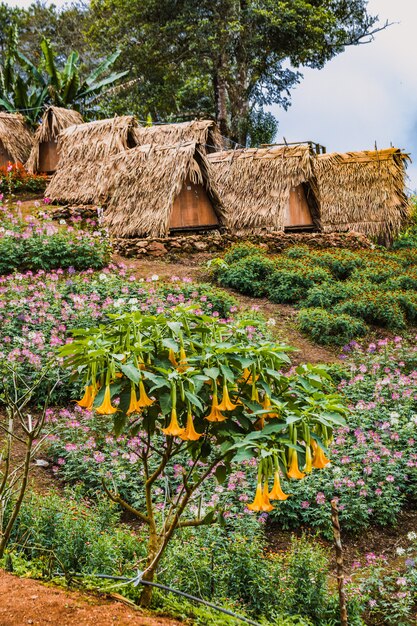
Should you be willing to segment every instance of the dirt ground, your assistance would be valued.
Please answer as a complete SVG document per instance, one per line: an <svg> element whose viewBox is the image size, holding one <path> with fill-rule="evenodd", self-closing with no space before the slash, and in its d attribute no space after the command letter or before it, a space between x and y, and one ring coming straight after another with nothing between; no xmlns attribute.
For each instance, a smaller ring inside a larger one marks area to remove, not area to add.
<svg viewBox="0 0 417 626"><path fill-rule="evenodd" d="M109 599L104 596L69 591L45 585L33 580L19 578L0 570L0 626L22 626L28 624L37 626L178 626L180 622L167 618L147 616L134 607Z"/></svg>

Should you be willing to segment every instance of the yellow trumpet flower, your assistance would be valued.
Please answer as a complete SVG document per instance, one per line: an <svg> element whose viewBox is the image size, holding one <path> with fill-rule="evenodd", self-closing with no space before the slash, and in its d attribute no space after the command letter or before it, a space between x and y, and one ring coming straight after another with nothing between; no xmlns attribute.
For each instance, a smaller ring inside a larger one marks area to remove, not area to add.
<svg viewBox="0 0 417 626"><path fill-rule="evenodd" d="M290 479L291 478L299 480L304 478L305 474L299 470L298 463L298 458L296 450L291 450L290 455L291 453L291 458L290 467L288 471L287 470L287 475Z"/></svg>
<svg viewBox="0 0 417 626"><path fill-rule="evenodd" d="M223 415L219 409L217 394L215 393L213 394L211 410L209 414L204 418L209 421L214 422L218 422L225 421L227 418Z"/></svg>
<svg viewBox="0 0 417 626"><path fill-rule="evenodd" d="M103 415L111 415L117 412L117 409L111 405L111 400L110 385L106 385L103 401L100 406L96 408L96 413Z"/></svg>
<svg viewBox="0 0 417 626"><path fill-rule="evenodd" d="M259 416L258 420L255 422L254 427L255 430L258 431L262 430L264 428L265 422L264 416Z"/></svg>
<svg viewBox="0 0 417 626"><path fill-rule="evenodd" d="M85 387L85 391L84 395L82 399L75 402L82 408L86 408L84 409L92 410L95 394L93 390L93 385L89 385Z"/></svg>
<svg viewBox="0 0 417 626"><path fill-rule="evenodd" d="M138 407L137 402L136 390L134 385L132 385L131 388L131 394L129 407L126 413L129 415L133 413L140 413L140 407Z"/></svg>
<svg viewBox="0 0 417 626"><path fill-rule="evenodd" d="M140 393L139 398L136 404L136 409L143 408L149 406L151 406L154 402L154 400L150 399L147 395L145 389L142 379L139 383L139 391Z"/></svg>
<svg viewBox="0 0 417 626"><path fill-rule="evenodd" d="M259 404L259 398L258 389L254 386L252 386L251 399L251 401L258 402Z"/></svg>
<svg viewBox="0 0 417 626"><path fill-rule="evenodd" d="M253 383L253 378L251 372L248 368L244 368L242 375L240 379L240 382L244 382L245 384L252 385ZM255 377L255 381L257 381L260 375L256 375Z"/></svg>
<svg viewBox="0 0 417 626"><path fill-rule="evenodd" d="M180 435L181 439L191 441L195 441L199 439L202 435L202 433L197 433L194 427L191 411L190 410L187 414L187 420L186 427L183 433Z"/></svg>
<svg viewBox="0 0 417 626"><path fill-rule="evenodd" d="M237 408L237 405L232 402L229 395L228 389L226 384L224 384L223 387L223 394L222 401L217 407L219 411L232 411Z"/></svg>
<svg viewBox="0 0 417 626"><path fill-rule="evenodd" d="M268 491L268 481L266 480L264 484L263 493L263 509L261 509L265 512L268 512L274 509L274 506L270 503Z"/></svg>
<svg viewBox="0 0 417 626"><path fill-rule="evenodd" d="M306 445L305 462L304 472L307 473L311 473L312 469L312 456L311 449L310 445Z"/></svg>
<svg viewBox="0 0 417 626"><path fill-rule="evenodd" d="M179 372L183 372L187 370L189 366L187 364L187 359L184 347L182 346L181 345L180 351L180 355L179 364L177 368Z"/></svg>
<svg viewBox="0 0 417 626"><path fill-rule="evenodd" d="M171 419L169 424L167 428L161 430L166 436L182 436L184 432L184 428L180 427L177 417L177 412L175 408L172 408L171 415Z"/></svg>
<svg viewBox="0 0 417 626"><path fill-rule="evenodd" d="M270 493L269 494L269 499L272 500L276 500L285 501L289 496L289 494L285 494L281 488L279 472L275 470L274 475L274 482L273 487Z"/></svg>
<svg viewBox="0 0 417 626"><path fill-rule="evenodd" d="M174 350L171 348L169 351L168 358L171 363L174 367L178 367L178 363L175 356Z"/></svg>
<svg viewBox="0 0 417 626"><path fill-rule="evenodd" d="M330 460L326 457L324 452L321 447L316 444L313 460L312 465L313 467L318 469L322 469L327 466L330 462Z"/></svg>
<svg viewBox="0 0 417 626"><path fill-rule="evenodd" d="M268 410L271 406L270 397L266 393L262 404L263 409ZM273 418L277 418L278 414L274 412L264 414L265 419Z"/></svg>
<svg viewBox="0 0 417 626"><path fill-rule="evenodd" d="M263 511L262 507L264 506L263 492L262 487L262 483L258 483L257 485L255 497L253 502L252 503L247 505L247 508L253 511Z"/></svg>

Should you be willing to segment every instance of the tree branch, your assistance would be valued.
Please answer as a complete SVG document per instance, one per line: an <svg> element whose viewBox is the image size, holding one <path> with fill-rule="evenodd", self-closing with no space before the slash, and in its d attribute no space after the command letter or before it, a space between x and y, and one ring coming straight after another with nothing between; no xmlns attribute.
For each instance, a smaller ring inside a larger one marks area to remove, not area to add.
<svg viewBox="0 0 417 626"><path fill-rule="evenodd" d="M119 504L126 510L143 521L145 523L149 525L150 521L147 516L130 505L118 494L112 493L108 488L103 478L102 480L102 484L105 492L108 497L114 502Z"/></svg>

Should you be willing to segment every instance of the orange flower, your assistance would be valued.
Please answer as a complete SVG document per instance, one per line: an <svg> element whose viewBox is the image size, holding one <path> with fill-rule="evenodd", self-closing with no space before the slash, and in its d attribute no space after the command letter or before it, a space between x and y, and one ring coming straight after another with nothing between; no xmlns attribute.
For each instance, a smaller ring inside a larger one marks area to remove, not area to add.
<svg viewBox="0 0 417 626"><path fill-rule="evenodd" d="M264 484L263 493L263 506L262 510L265 512L268 512L274 509L273 505L270 502L268 492L268 481L266 480Z"/></svg>
<svg viewBox="0 0 417 626"><path fill-rule="evenodd" d="M170 436L182 436L184 432L184 429L180 427L178 421L177 416L177 412L175 408L173 408L171 412L171 419L170 423L167 428L163 429L162 430L165 435Z"/></svg>
<svg viewBox="0 0 417 626"><path fill-rule="evenodd" d="M312 466L315 468L322 469L327 466L330 462L330 460L326 457L324 452L320 446L316 445Z"/></svg>
<svg viewBox="0 0 417 626"><path fill-rule="evenodd" d="M207 420L213 422L219 422L223 421L227 419L226 416L223 415L219 409L217 394L215 392L213 395L212 401L212 405L210 413L206 417Z"/></svg>
<svg viewBox="0 0 417 626"><path fill-rule="evenodd" d="M262 430L264 428L265 422L264 416L259 416L258 420L256 421L254 425L254 429L258 431Z"/></svg>
<svg viewBox="0 0 417 626"><path fill-rule="evenodd" d="M310 445L306 445L305 462L304 472L307 473L311 473L312 469L312 456L311 449Z"/></svg>
<svg viewBox="0 0 417 626"><path fill-rule="evenodd" d="M175 354L173 349L169 349L168 359L174 367L178 367L178 363L176 359Z"/></svg>
<svg viewBox="0 0 417 626"><path fill-rule="evenodd" d="M274 474L274 482L273 487L270 493L269 494L269 498L272 500L276 500L285 501L289 496L289 494L285 494L282 489L281 487L280 480L279 471L275 471Z"/></svg>
<svg viewBox="0 0 417 626"><path fill-rule="evenodd" d="M263 409L268 410L271 406L270 397L266 393L262 404ZM271 418L277 418L278 414L274 412L270 412L272 413L268 413L264 414L264 418L268 419Z"/></svg>
<svg viewBox="0 0 417 626"><path fill-rule="evenodd" d="M251 372L248 368L244 368L242 375L240 379L240 382L244 382L245 384L252 385L253 383L253 378ZM260 375L256 375L255 377L255 381L257 381Z"/></svg>
<svg viewBox="0 0 417 626"><path fill-rule="evenodd" d="M226 383L224 383L223 388L223 396L222 401L217 407L219 411L232 411L237 408L237 405L233 404L233 403L230 399L228 389Z"/></svg>
<svg viewBox="0 0 417 626"><path fill-rule="evenodd" d="M291 450L290 452L291 458L290 467L288 471L287 472L287 476L290 478L297 479L299 480L304 478L305 474L299 470L298 463L298 458L297 451L295 450Z"/></svg>
<svg viewBox="0 0 417 626"><path fill-rule="evenodd" d="M187 370L189 366L187 364L187 359L184 347L182 346L181 345L180 352L180 357L179 364L177 368L179 372L183 372Z"/></svg>
<svg viewBox="0 0 417 626"><path fill-rule="evenodd" d="M95 394L93 390L93 385L89 385L85 387L85 392L83 398L79 401L77 401L77 403L80 407L88 409L88 410L92 410Z"/></svg>
<svg viewBox="0 0 417 626"><path fill-rule="evenodd" d="M144 385L142 379L139 383L139 389L140 395L138 400L136 404L137 409L145 407L150 406L155 402L147 396Z"/></svg>
<svg viewBox="0 0 417 626"><path fill-rule="evenodd" d="M247 505L247 508L253 511L257 511L258 512L263 510L264 502L262 487L262 483L258 483L257 485L255 497L253 503Z"/></svg>
<svg viewBox="0 0 417 626"><path fill-rule="evenodd" d="M192 418L191 411L188 411L187 416L187 420L186 427L183 433L184 434L179 435L183 440L194 441L198 440L202 435L202 433L197 433L194 427L193 419Z"/></svg>
<svg viewBox="0 0 417 626"><path fill-rule="evenodd" d="M134 385L132 385L131 390L131 394L129 407L127 411L127 415L129 415L133 413L140 413L140 407L137 406L137 401L136 390Z"/></svg>
<svg viewBox="0 0 417 626"><path fill-rule="evenodd" d="M117 409L111 405L111 400L110 385L106 385L103 401L100 406L96 408L96 413L104 415L111 415L117 412Z"/></svg>

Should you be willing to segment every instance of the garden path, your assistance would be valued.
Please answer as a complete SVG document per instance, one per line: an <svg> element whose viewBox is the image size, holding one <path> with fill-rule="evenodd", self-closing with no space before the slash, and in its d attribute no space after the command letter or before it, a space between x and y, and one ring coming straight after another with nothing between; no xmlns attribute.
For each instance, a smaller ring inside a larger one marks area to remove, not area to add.
<svg viewBox="0 0 417 626"><path fill-rule="evenodd" d="M296 321L297 309L288 305L275 304L264 298L253 298L242 295L229 289L225 289L237 299L242 307L248 309L255 307L269 319L275 319L275 334L278 339L297 349L292 356L293 363L297 364L302 362L319 363L330 363L338 361L337 351L317 345L307 339L297 330ZM188 277L197 282L209 282L210 278L206 270L206 263L213 255L200 253L202 254L184 255L173 261L157 258L143 258L135 259L122 257L114 254L113 262L122 263L137 273L137 277L149 278L155 274L161 279L170 279L173 275L181 278Z"/></svg>
<svg viewBox="0 0 417 626"><path fill-rule="evenodd" d="M29 579L22 579L0 570L0 625L5 626L22 626L27 623L37 626L179 626L180 622L168 618L147 616L136 608L113 600L107 596L68 591Z"/></svg>

